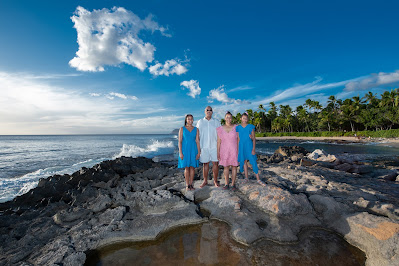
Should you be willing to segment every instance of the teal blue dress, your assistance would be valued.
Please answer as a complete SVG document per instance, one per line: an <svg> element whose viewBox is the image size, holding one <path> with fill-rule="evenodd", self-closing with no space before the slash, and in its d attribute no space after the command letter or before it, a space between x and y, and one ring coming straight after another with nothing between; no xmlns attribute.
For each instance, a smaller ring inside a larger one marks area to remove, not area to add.
<svg viewBox="0 0 399 266"><path fill-rule="evenodd" d="M255 126L251 124L247 124L245 128L240 125L239 125L235 128L239 135L239 144L238 161L240 164L240 171L243 172L244 170L244 164L245 160L248 160L252 166L254 173L257 174L258 172L257 159L256 155L252 155L253 143L252 138L251 140L250 135L255 128Z"/></svg>
<svg viewBox="0 0 399 266"><path fill-rule="evenodd" d="M198 167L199 165L199 160L195 160L198 153L197 145L196 140L197 133L197 129L195 126L191 132L184 126L185 127L182 127L183 132L182 145L183 161L178 155L178 168L193 167Z"/></svg>

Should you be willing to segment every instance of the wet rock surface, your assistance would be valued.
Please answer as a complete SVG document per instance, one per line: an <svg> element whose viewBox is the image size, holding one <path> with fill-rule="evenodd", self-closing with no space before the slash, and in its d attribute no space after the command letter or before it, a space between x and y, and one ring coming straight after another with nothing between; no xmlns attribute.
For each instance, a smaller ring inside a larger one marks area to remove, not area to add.
<svg viewBox="0 0 399 266"><path fill-rule="evenodd" d="M228 222L233 239L246 245L253 245L262 239L286 243L298 241L300 233L307 228L324 228L342 235L344 240L366 252L366 265L399 265L399 184L394 179L381 177L396 170L350 158L337 157L334 161L316 159L328 157L325 153L312 160L303 149L287 147L279 150L285 153L269 157L259 156L258 164L262 180L266 182L266 186L259 186L252 175L249 183L243 183L243 174L238 174L238 192L210 186L199 189L200 181L195 181L195 191L185 191L183 172L170 164L157 163L149 159L123 157L110 161L103 162L89 169L85 168L71 175L55 176L40 180L38 187L12 201L0 204L0 265L19 264L61 264L80 265L85 262L88 252L117 242L153 240L163 232L179 226L201 223L209 219L203 215ZM356 171L342 170L335 168L347 164L360 167ZM196 169L196 178L202 176L201 169ZM274 164L272 158L280 158ZM305 166L306 161L313 162Z"/></svg>
<svg viewBox="0 0 399 266"><path fill-rule="evenodd" d="M177 228L164 234L158 239L154 241L136 243L131 241L108 246L91 253L86 261L86 265L131 265L133 260L135 265L227 265L334 265L347 266L364 265L365 257L361 251L351 246L334 233L323 230L305 230L299 234L299 241L282 244L267 240L262 240L250 246L241 245L232 239L230 235L230 229L228 225L218 221L212 220L203 224Z"/></svg>

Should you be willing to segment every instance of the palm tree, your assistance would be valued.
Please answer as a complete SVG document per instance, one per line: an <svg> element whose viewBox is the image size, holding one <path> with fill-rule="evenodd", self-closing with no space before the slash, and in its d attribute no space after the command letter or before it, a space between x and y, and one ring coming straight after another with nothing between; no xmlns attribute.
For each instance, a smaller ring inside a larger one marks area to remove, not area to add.
<svg viewBox="0 0 399 266"><path fill-rule="evenodd" d="M330 95L332 96L329 96L327 103L327 105L333 105L331 106L335 109L339 109L338 108L337 100L334 95Z"/></svg>
<svg viewBox="0 0 399 266"><path fill-rule="evenodd" d="M271 131L273 127L273 121L277 118L277 114L278 110L277 107L274 102L270 102L270 104L269 102L270 108L267 114L268 118L270 121Z"/></svg>
<svg viewBox="0 0 399 266"><path fill-rule="evenodd" d="M322 129L323 125L327 124L328 128L328 131L331 131L331 124L334 120L334 114L328 107L324 109L318 114L318 118L320 119L319 125Z"/></svg>
<svg viewBox="0 0 399 266"><path fill-rule="evenodd" d="M248 123L253 124L254 113L252 109L250 109L246 110L246 111L248 115Z"/></svg>
<svg viewBox="0 0 399 266"><path fill-rule="evenodd" d="M350 124L352 132L356 131L354 129L353 118L354 110L354 108L352 99L345 99L342 105L341 106L341 115L344 120L344 121L348 121Z"/></svg>
<svg viewBox="0 0 399 266"><path fill-rule="evenodd" d="M242 117L241 113L237 113L236 116L233 117L233 124L240 124L241 122L241 115Z"/></svg>
<svg viewBox="0 0 399 266"><path fill-rule="evenodd" d="M290 106L288 105L280 105L280 116L284 122L283 123L284 125L287 129L288 130L292 132L292 110Z"/></svg>
<svg viewBox="0 0 399 266"><path fill-rule="evenodd" d="M305 104L303 106L309 110L310 113L311 111L311 109L313 105L313 101L311 99L307 99L305 102Z"/></svg>
<svg viewBox="0 0 399 266"><path fill-rule="evenodd" d="M258 132L260 132L260 128L262 120L261 117L261 113L255 112L253 122Z"/></svg>
<svg viewBox="0 0 399 266"><path fill-rule="evenodd" d="M330 96L329 97L327 103L327 107L333 114L332 120L330 124L334 126L337 125L339 111L340 107L342 104L342 100L336 98L336 97L332 95Z"/></svg>
<svg viewBox="0 0 399 266"><path fill-rule="evenodd" d="M318 111L322 110L322 105L318 102L320 101L313 101L313 109L314 107L315 111Z"/></svg>
<svg viewBox="0 0 399 266"><path fill-rule="evenodd" d="M370 91L362 98L372 106L374 106L376 101L377 101L376 94L374 94Z"/></svg>
<svg viewBox="0 0 399 266"><path fill-rule="evenodd" d="M390 130L392 127L395 123L398 123L398 115L399 97L399 93L398 89L395 89L390 91L386 91L381 95L380 108L385 119L387 126Z"/></svg>
<svg viewBox="0 0 399 266"><path fill-rule="evenodd" d="M258 107L259 114L258 112L255 113L259 115L258 116L257 119L260 121L255 121L259 124L258 126L258 130L261 131L262 126L265 122L265 117L266 119L265 112L266 110L265 109L263 105L264 104L260 104Z"/></svg>
<svg viewBox="0 0 399 266"><path fill-rule="evenodd" d="M352 96L353 115L354 121L358 123L360 123L360 115L362 108L363 110L363 105L364 101L358 96L354 96L353 98Z"/></svg>
<svg viewBox="0 0 399 266"><path fill-rule="evenodd" d="M304 131L310 131L310 129L308 123L309 115L305 108L301 105L296 107L296 115L299 122L303 124L303 122L305 126L303 127Z"/></svg>

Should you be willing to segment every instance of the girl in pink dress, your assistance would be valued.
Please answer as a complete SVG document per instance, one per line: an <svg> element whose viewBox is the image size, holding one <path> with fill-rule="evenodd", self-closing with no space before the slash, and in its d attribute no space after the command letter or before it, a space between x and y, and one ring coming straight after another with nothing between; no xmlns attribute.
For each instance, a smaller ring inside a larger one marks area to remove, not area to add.
<svg viewBox="0 0 399 266"><path fill-rule="evenodd" d="M223 189L229 189L229 172L230 166L232 169L232 190L236 190L235 182L236 180L238 161L238 135L236 131L236 125L232 125L232 114L228 111L225 116L225 125L217 128L217 136L218 134L217 143L217 152L219 163L219 165L225 166L224 167L225 187L224 185Z"/></svg>

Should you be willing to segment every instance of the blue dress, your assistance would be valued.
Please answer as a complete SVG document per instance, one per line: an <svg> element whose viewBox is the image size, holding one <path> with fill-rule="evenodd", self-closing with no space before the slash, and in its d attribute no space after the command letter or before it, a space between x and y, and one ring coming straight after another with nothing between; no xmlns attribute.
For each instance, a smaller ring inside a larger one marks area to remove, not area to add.
<svg viewBox="0 0 399 266"><path fill-rule="evenodd" d="M178 155L178 168L193 167L198 167L199 165L199 160L195 160L198 153L197 145L196 140L197 133L197 129L195 126L191 132L184 126L183 128L182 126L183 132L182 145L183 161Z"/></svg>
<svg viewBox="0 0 399 266"><path fill-rule="evenodd" d="M257 159L256 155L252 155L253 143L252 138L251 140L250 135L255 128L255 126L251 124L247 124L245 128L240 125L239 124L236 128L237 133L238 132L240 140L239 139L239 144L238 161L240 164L240 171L243 172L244 170L244 164L245 160L249 160L249 161L252 166L254 173L257 174L258 172Z"/></svg>

